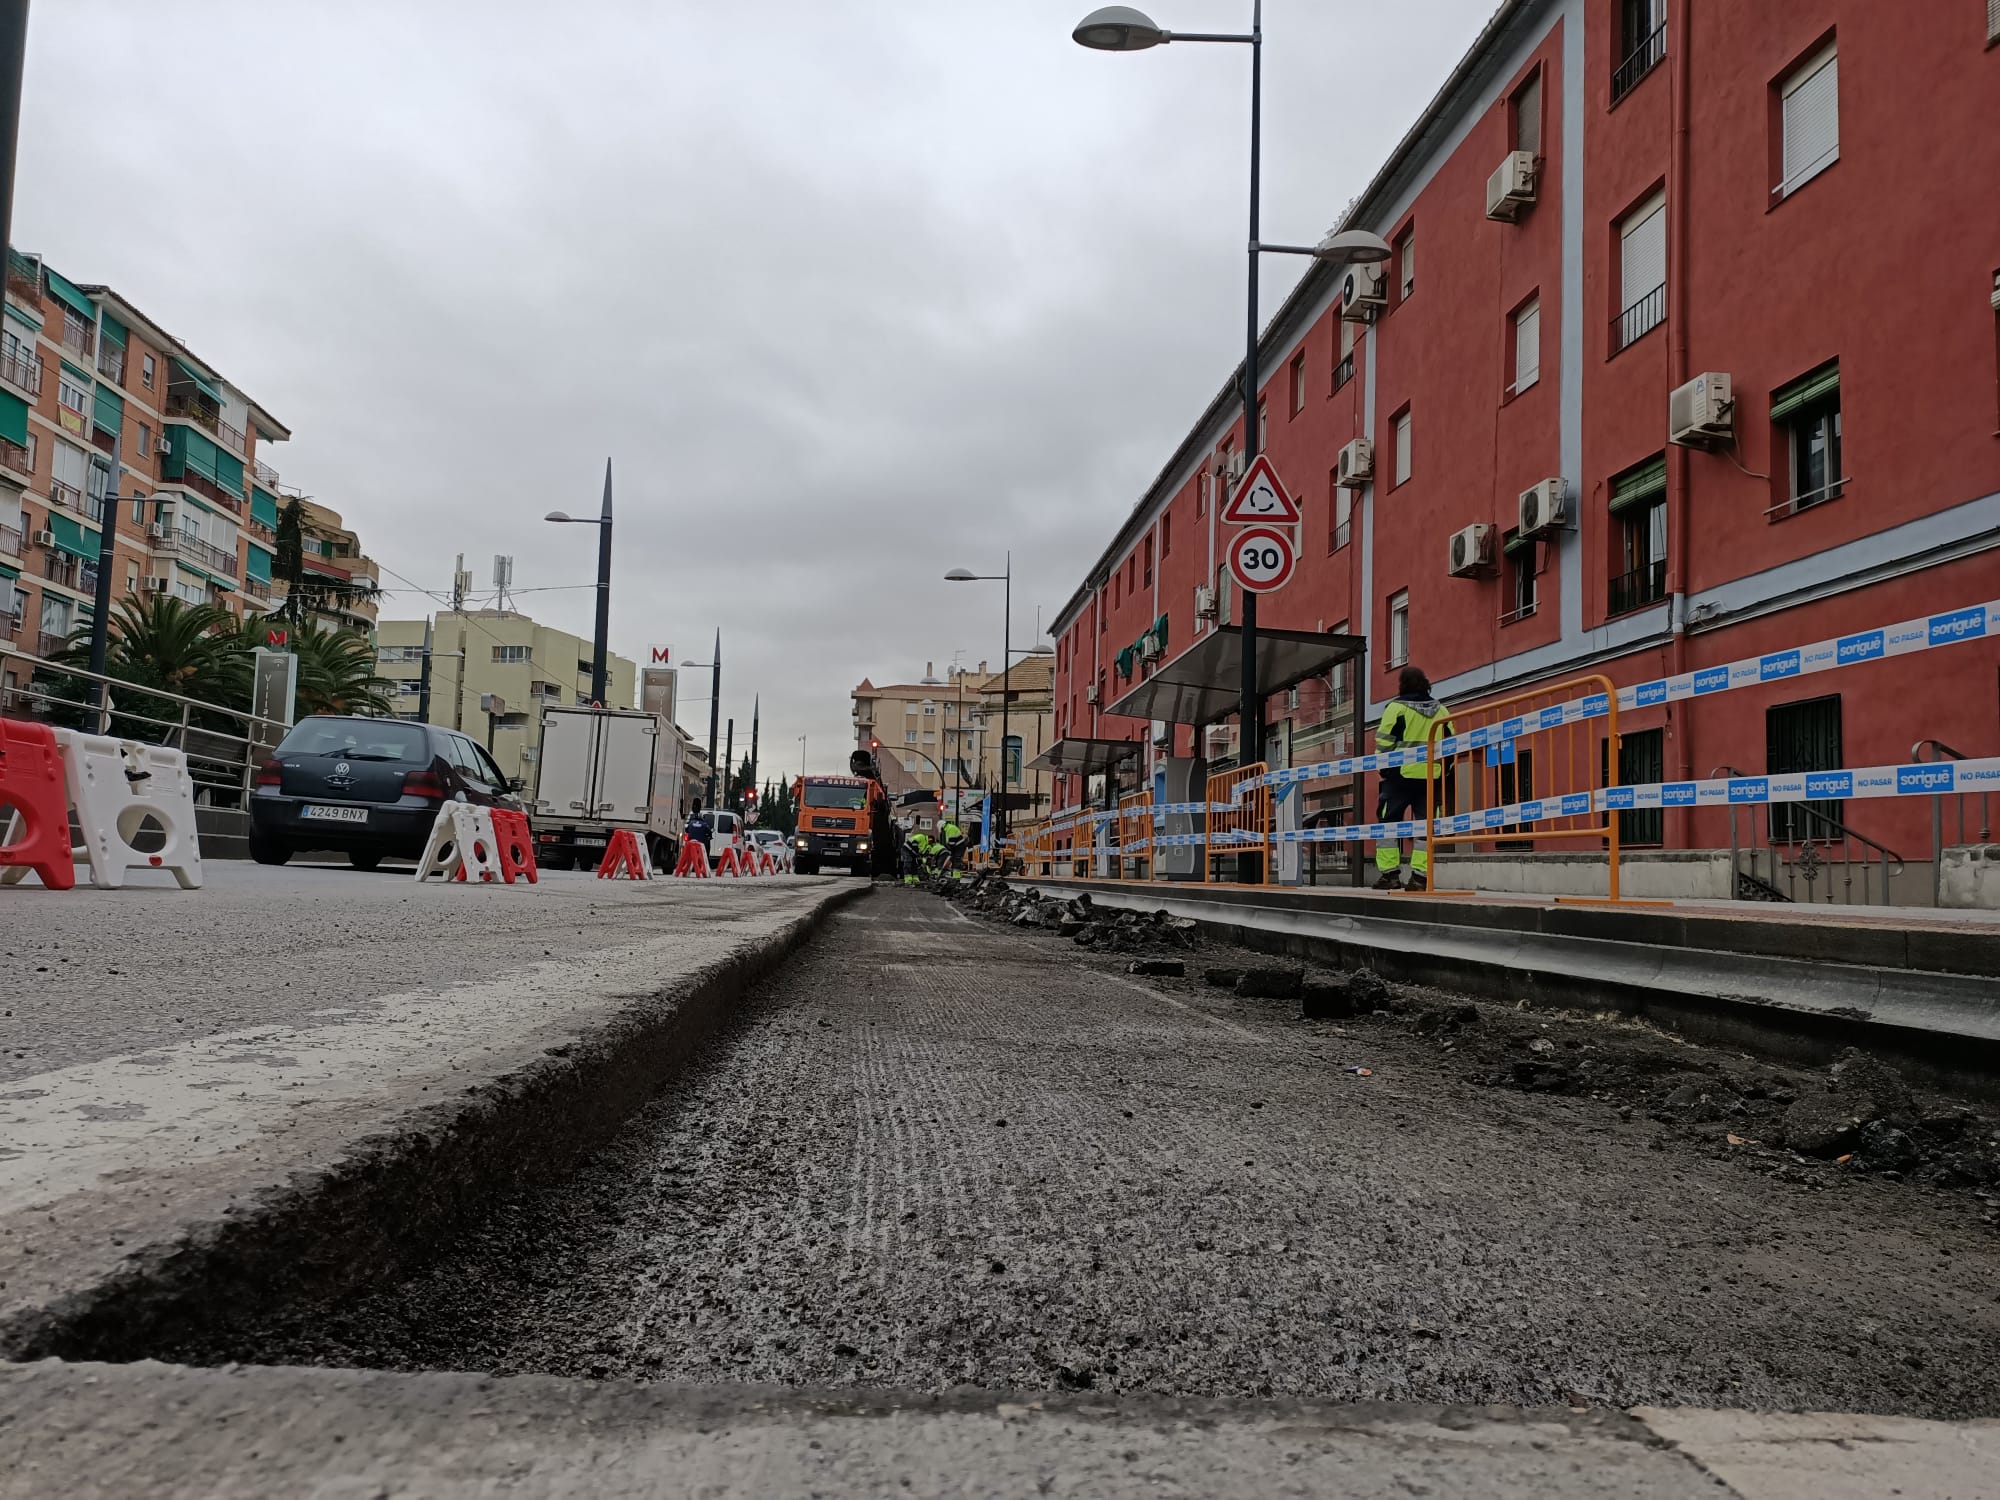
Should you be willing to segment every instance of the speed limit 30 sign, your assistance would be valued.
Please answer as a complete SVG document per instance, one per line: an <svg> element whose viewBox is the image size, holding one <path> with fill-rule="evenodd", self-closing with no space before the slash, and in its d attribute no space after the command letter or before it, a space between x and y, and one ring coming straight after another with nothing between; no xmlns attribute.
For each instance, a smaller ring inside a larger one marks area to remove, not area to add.
<svg viewBox="0 0 2000 1500"><path fill-rule="evenodd" d="M1287 533L1268 527L1251 527L1235 534L1228 542L1228 568L1238 584L1248 592L1275 592L1289 582L1296 568L1297 557L1293 542Z"/></svg>

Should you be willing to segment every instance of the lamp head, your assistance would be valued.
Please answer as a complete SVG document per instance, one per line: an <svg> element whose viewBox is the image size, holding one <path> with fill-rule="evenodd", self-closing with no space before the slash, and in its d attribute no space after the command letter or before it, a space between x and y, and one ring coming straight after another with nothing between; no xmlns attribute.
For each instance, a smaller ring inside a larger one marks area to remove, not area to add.
<svg viewBox="0 0 2000 1500"><path fill-rule="evenodd" d="M948 581L977 581L979 576L964 568L954 568L945 574L944 578Z"/></svg>
<svg viewBox="0 0 2000 1500"><path fill-rule="evenodd" d="M563 510L555 510L545 514L545 520L551 522L566 523L574 519Z"/></svg>
<svg viewBox="0 0 2000 1500"><path fill-rule="evenodd" d="M1078 44L1094 50L1121 52L1144 50L1170 41L1170 34L1137 8L1124 5L1109 5L1093 11L1077 24L1071 35Z"/></svg>
<svg viewBox="0 0 2000 1500"><path fill-rule="evenodd" d="M1331 231L1314 246L1314 256L1323 260L1339 260L1354 263L1381 263L1391 258L1393 251L1388 242L1380 236L1364 230Z"/></svg>

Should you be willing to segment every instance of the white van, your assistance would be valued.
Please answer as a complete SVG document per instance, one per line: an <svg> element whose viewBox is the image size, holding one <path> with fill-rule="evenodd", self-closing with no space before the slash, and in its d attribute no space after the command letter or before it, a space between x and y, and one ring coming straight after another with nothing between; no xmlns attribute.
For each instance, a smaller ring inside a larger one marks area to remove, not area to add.
<svg viewBox="0 0 2000 1500"><path fill-rule="evenodd" d="M711 858L719 856L724 848L733 847L741 851L748 849L743 820L740 815L729 811L709 809L703 811L703 816L709 823L712 830L712 837L709 848Z"/></svg>

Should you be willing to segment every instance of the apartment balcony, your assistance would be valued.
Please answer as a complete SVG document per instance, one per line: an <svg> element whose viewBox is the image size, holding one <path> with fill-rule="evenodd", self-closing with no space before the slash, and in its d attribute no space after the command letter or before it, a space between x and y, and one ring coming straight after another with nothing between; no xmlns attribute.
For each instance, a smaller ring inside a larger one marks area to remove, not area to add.
<svg viewBox="0 0 2000 1500"><path fill-rule="evenodd" d="M275 495L278 491L280 479L277 471L261 461L253 462L253 475L257 483Z"/></svg>
<svg viewBox="0 0 2000 1500"><path fill-rule="evenodd" d="M24 482L32 480L33 473L28 451L25 447L5 439L0 439L0 467Z"/></svg>
<svg viewBox="0 0 2000 1500"><path fill-rule="evenodd" d="M181 476L164 481L173 484L181 484L230 510L232 514L241 515L246 507L242 497L190 469L185 471Z"/></svg>
<svg viewBox="0 0 2000 1500"><path fill-rule="evenodd" d="M172 419L187 421L201 428L239 456L247 454L246 433L221 419L219 409L212 406L197 392L182 387L169 390L165 406L165 415Z"/></svg>
<svg viewBox="0 0 2000 1500"><path fill-rule="evenodd" d="M41 296L41 282L40 269L36 262L10 248L7 254L5 287L7 291L32 304L39 303Z"/></svg>
<svg viewBox="0 0 2000 1500"><path fill-rule="evenodd" d="M44 362L18 345L15 350L0 354L0 382L32 403L40 394L43 382Z"/></svg>
<svg viewBox="0 0 2000 1500"><path fill-rule="evenodd" d="M68 635L61 633L42 631L38 633L36 654L43 658L52 658L61 654L68 647Z"/></svg>
<svg viewBox="0 0 2000 1500"><path fill-rule="evenodd" d="M49 499L52 507L69 510L81 514L84 508L84 493L77 488L61 481L50 480L49 489Z"/></svg>
<svg viewBox="0 0 2000 1500"><path fill-rule="evenodd" d="M246 528L251 535L269 541L273 541L275 536L274 528L252 514L246 520Z"/></svg>
<svg viewBox="0 0 2000 1500"><path fill-rule="evenodd" d="M23 557L24 536L21 530L7 526L0 526L0 556Z"/></svg>
<svg viewBox="0 0 2000 1500"><path fill-rule="evenodd" d="M1610 580L1607 593L1607 614L1614 616L1631 612L1660 601L1665 597L1666 562L1658 560Z"/></svg>
<svg viewBox="0 0 2000 1500"><path fill-rule="evenodd" d="M23 621L20 616L10 614L0 615L0 642L12 642L18 639L22 631Z"/></svg>
<svg viewBox="0 0 2000 1500"><path fill-rule="evenodd" d="M207 571L220 574L232 580L238 579L240 570L236 553L214 545L189 533L168 530L163 537L150 543L154 551L174 556Z"/></svg>
<svg viewBox="0 0 2000 1500"><path fill-rule="evenodd" d="M71 313L64 316L61 342L64 348L81 357L88 358L94 354L96 346L95 329L93 325L83 322Z"/></svg>
<svg viewBox="0 0 2000 1500"><path fill-rule="evenodd" d="M94 593L98 575L98 565L62 551L50 549L45 552L43 575L48 582L86 594Z"/></svg>
<svg viewBox="0 0 2000 1500"><path fill-rule="evenodd" d="M124 346L106 340L101 343L96 355L96 372L114 384L123 384L126 365L126 350Z"/></svg>

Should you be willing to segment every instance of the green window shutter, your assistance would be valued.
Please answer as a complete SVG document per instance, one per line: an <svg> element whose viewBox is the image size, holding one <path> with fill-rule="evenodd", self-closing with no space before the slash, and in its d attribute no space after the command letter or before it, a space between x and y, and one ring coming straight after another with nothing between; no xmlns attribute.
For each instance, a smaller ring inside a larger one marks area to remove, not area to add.
<svg viewBox="0 0 2000 1500"><path fill-rule="evenodd" d="M19 579L21 571L19 567L0 561L0 580L12 581Z"/></svg>
<svg viewBox="0 0 2000 1500"><path fill-rule="evenodd" d="M1163 613L1155 622L1154 631L1163 654L1167 651L1169 638L1169 616Z"/></svg>
<svg viewBox="0 0 2000 1500"><path fill-rule="evenodd" d="M248 545L245 566L246 576L252 580L267 583L271 581L274 555L253 542Z"/></svg>
<svg viewBox="0 0 2000 1500"><path fill-rule="evenodd" d="M1610 513L1615 515L1650 504L1666 492L1666 458L1662 455L1613 479L1609 504Z"/></svg>
<svg viewBox="0 0 2000 1500"><path fill-rule="evenodd" d="M116 436L122 427L123 401L108 385L98 385L95 394L94 418L95 426Z"/></svg>
<svg viewBox="0 0 2000 1500"><path fill-rule="evenodd" d="M182 360L177 357L172 360L173 370L177 378L190 382L217 404L221 404L221 395L213 382Z"/></svg>
<svg viewBox="0 0 2000 1500"><path fill-rule="evenodd" d="M122 347L127 343L128 331L124 324L107 313L102 315L101 326L104 337L107 341Z"/></svg>
<svg viewBox="0 0 2000 1500"><path fill-rule="evenodd" d="M0 437L23 447L27 444L29 426L28 421L28 402L10 392L0 391Z"/></svg>
<svg viewBox="0 0 2000 1500"><path fill-rule="evenodd" d="M217 445L215 452L216 482L240 497L244 490L244 470L242 461Z"/></svg>
<svg viewBox="0 0 2000 1500"><path fill-rule="evenodd" d="M65 360L59 360L62 370L69 375L74 382L81 385L87 390L93 385L93 378L90 374Z"/></svg>
<svg viewBox="0 0 2000 1500"><path fill-rule="evenodd" d="M98 556L98 537L96 533L85 531L81 524L73 518L52 513L48 516L48 527L54 533L56 549L87 561L95 561Z"/></svg>
<svg viewBox="0 0 2000 1500"><path fill-rule="evenodd" d="M278 502L272 495L253 485L250 494L250 512L252 519L269 527L274 531L278 522L279 509Z"/></svg>
<svg viewBox="0 0 2000 1500"><path fill-rule="evenodd" d="M1503 553L1509 557L1531 552L1537 543L1537 539L1516 534L1507 538L1503 545Z"/></svg>
<svg viewBox="0 0 2000 1500"><path fill-rule="evenodd" d="M1810 374L1774 393L1771 420L1782 421L1807 406L1837 392L1839 385L1838 361Z"/></svg>
<svg viewBox="0 0 2000 1500"><path fill-rule="evenodd" d="M4 316L12 319L31 331L40 331L41 321L31 313L10 303L5 303L4 308Z"/></svg>
<svg viewBox="0 0 2000 1500"><path fill-rule="evenodd" d="M80 289L52 269L44 267L49 293L85 319L95 323L98 311Z"/></svg>

